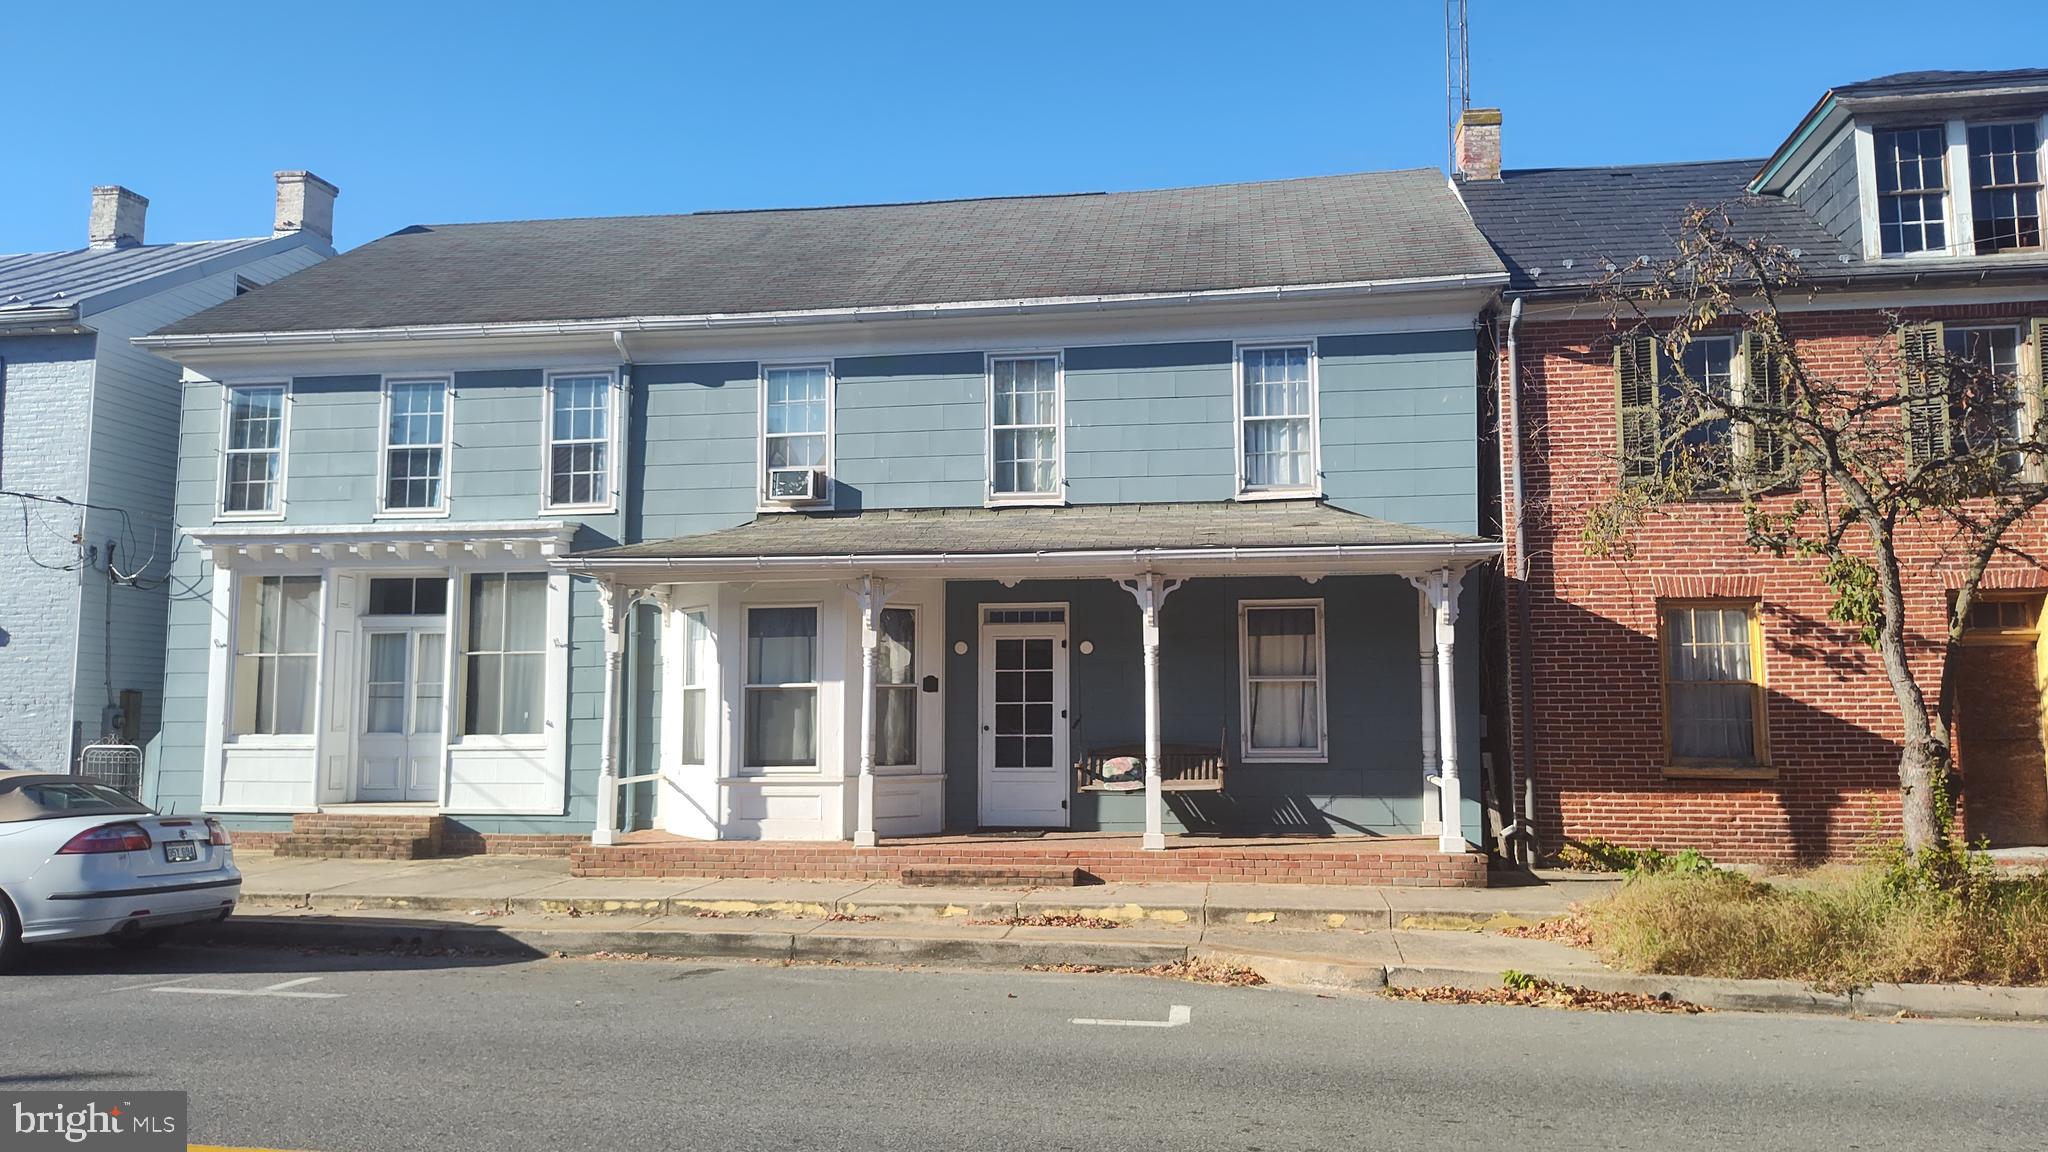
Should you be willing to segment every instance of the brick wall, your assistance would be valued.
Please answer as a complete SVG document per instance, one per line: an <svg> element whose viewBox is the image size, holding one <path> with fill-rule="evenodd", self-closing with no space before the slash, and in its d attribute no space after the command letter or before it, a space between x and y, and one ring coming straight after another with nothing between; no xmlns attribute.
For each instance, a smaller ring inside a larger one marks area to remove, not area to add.
<svg viewBox="0 0 2048 1152"><path fill-rule="evenodd" d="M1587 508L1613 490L1617 427L1608 324L1602 306L1590 304L1570 321L1526 317L1519 331L1531 621L1526 638L1508 600L1511 644L1527 646L1534 664L1531 721L1516 739L1531 742L1538 790L1537 825L1548 851L1567 838L1597 837L1632 846L1695 847L1720 860L1790 863L1839 858L1898 832L1897 764L1902 725L1876 653L1826 616L1832 600L1816 562L1764 557L1744 545L1741 511L1735 502L1702 500L1649 521L1630 560L1589 558L1578 539ZM1760 601L1768 738L1775 779L1743 781L1670 778L1665 769L1656 616L1658 598L1750 597ZM1914 533L1907 551L1911 659L1930 700L1937 689L1953 560L1938 530ZM1783 322L1812 364L1859 375L1870 351L1892 357L1885 316L1872 310L1789 314ZM1955 323L2048 315L2048 302L1906 310L1906 316ZM2001 559L1987 586L2048 588L2048 574L2024 562ZM2048 524L2038 517L2017 536L2034 555L2048 555Z"/></svg>

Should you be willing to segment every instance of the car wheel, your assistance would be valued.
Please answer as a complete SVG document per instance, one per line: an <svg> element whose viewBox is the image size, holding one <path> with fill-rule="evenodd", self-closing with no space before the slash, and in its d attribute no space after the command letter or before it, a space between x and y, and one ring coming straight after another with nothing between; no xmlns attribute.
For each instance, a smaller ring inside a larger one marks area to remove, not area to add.
<svg viewBox="0 0 2048 1152"><path fill-rule="evenodd" d="M0 971L4 971L16 964L23 956L25 948L21 941L21 923L14 907L4 893L0 893Z"/></svg>
<svg viewBox="0 0 2048 1152"><path fill-rule="evenodd" d="M169 939L174 929L168 928L157 928L148 930L116 932L105 937L107 944L120 951L143 951L158 947Z"/></svg>

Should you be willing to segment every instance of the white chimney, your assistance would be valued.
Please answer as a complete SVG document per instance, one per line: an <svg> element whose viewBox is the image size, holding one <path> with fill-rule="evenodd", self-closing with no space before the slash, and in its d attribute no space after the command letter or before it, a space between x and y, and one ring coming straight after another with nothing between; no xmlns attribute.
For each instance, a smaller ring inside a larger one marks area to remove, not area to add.
<svg viewBox="0 0 2048 1152"><path fill-rule="evenodd" d="M307 170L288 170L275 173L276 193L273 235L280 236L300 232L310 233L332 245L334 202L338 195L337 187Z"/></svg>
<svg viewBox="0 0 2048 1152"><path fill-rule="evenodd" d="M1502 167L1501 112L1497 109L1468 109L1462 115L1456 129L1453 145L1456 170L1461 177L1470 181L1496 181L1500 179Z"/></svg>
<svg viewBox="0 0 2048 1152"><path fill-rule="evenodd" d="M92 201L89 222L89 248L103 250L138 246L144 243L145 214L149 201L137 193L122 186L99 186L92 189Z"/></svg>

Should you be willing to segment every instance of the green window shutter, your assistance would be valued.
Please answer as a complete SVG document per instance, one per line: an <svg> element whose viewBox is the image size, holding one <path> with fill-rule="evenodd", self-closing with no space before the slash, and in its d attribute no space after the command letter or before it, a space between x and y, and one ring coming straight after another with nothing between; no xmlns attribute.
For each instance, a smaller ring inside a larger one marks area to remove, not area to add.
<svg viewBox="0 0 2048 1152"><path fill-rule="evenodd" d="M1625 334L1618 338L1613 352L1619 405L1619 434L1623 480L1655 478L1659 470L1659 359L1656 338L1652 333L1638 331Z"/></svg>
<svg viewBox="0 0 2048 1152"><path fill-rule="evenodd" d="M1908 463L1920 463L1947 455L1952 447L1950 422L1951 408L1946 376L1941 363L1944 352L1943 326L1939 323L1920 323L1900 328L1902 388Z"/></svg>
<svg viewBox="0 0 2048 1152"><path fill-rule="evenodd" d="M1745 332L1742 337L1742 352L1746 371L1744 405L1782 410L1787 402L1781 364L1777 357L1773 356L1763 340L1752 333ZM1750 472L1761 477L1775 477L1784 470L1787 462L1786 442L1781 432L1752 424Z"/></svg>

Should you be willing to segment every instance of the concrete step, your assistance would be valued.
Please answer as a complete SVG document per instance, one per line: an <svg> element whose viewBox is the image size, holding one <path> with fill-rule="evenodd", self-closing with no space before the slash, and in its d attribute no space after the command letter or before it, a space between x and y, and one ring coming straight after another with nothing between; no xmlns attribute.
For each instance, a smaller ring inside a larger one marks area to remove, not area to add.
<svg viewBox="0 0 2048 1152"><path fill-rule="evenodd" d="M900 878L904 885L927 887L980 887L1003 888L1028 887L1075 887L1083 882L1083 874L1079 868L1042 865L1005 864L978 865L957 864L907 865L901 869Z"/></svg>

